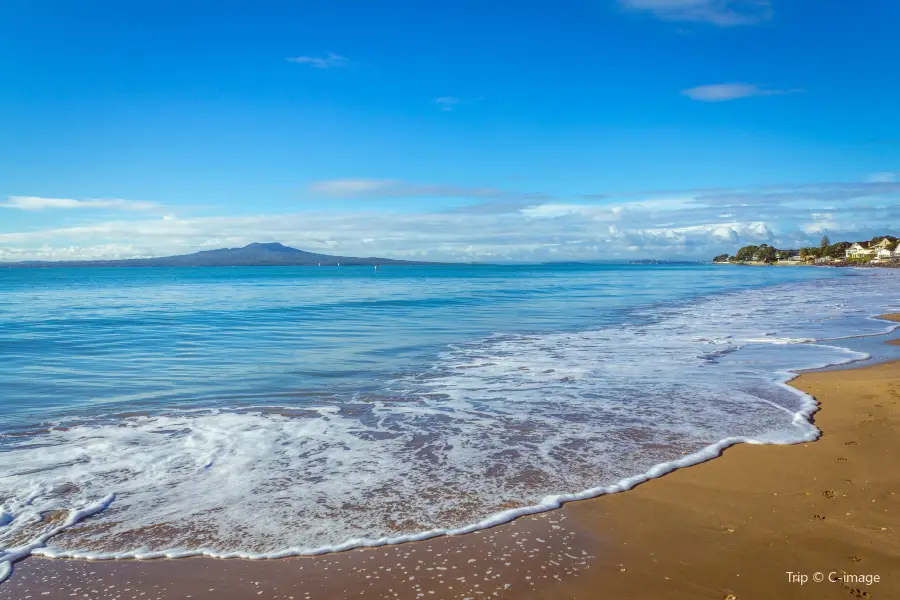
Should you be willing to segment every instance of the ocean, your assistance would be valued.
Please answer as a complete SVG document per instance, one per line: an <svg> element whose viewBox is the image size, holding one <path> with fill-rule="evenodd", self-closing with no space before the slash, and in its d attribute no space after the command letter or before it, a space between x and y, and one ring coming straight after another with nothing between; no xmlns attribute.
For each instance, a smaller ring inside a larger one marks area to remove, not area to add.
<svg viewBox="0 0 900 600"><path fill-rule="evenodd" d="M732 443L791 443L815 439L814 400L785 385L797 371L867 359L856 339L888 333L895 326L872 316L900 310L900 274L888 271L814 268L604 264L580 265L329 267L50 269L0 269L0 580L21 557L140 558L195 555L258 558L308 554L471 531L576 499L627 488L646 479L710 457Z"/></svg>

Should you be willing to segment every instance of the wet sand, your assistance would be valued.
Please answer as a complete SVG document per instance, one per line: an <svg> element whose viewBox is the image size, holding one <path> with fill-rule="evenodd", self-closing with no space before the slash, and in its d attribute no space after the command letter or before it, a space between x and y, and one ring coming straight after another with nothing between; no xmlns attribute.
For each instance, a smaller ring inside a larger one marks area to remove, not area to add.
<svg viewBox="0 0 900 600"><path fill-rule="evenodd" d="M597 536L613 545L618 566L603 558L592 563L595 568L585 580L564 582L557 591L532 597L584 598L599 597L596 590L603 589L605 597L687 599L900 598L900 361L869 367L803 375L791 383L816 397L822 405L814 420L823 433L817 442L788 446L739 445L726 450L720 458L656 479L625 493L567 506L564 510L576 532ZM837 580L846 574L879 576L880 582L869 584ZM819 572L825 581L813 581ZM792 580L788 572L800 575Z"/></svg>
<svg viewBox="0 0 900 600"><path fill-rule="evenodd" d="M0 600L51 598L126 599L220 599L273 598L302 600L352 598L490 598L543 599L646 598L687 599L900 598L900 365L900 361L855 369L806 374L791 383L816 397L822 406L814 419L824 435L816 442L791 446L735 446L715 460L677 471L624 493L568 504L562 509L465 536L316 557L263 561L196 559L146 561L88 562L32 558L18 563L10 580L0 586Z"/></svg>

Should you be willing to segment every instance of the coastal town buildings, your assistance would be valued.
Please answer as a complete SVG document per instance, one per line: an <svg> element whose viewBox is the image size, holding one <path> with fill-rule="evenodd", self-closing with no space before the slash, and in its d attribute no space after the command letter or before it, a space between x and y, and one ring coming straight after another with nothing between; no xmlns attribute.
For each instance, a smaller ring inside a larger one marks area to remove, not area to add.
<svg viewBox="0 0 900 600"><path fill-rule="evenodd" d="M818 247L808 247L797 249L779 249L765 244L744 246L734 255L722 254L715 257L713 262L719 264L730 264L829 265L861 265L868 262L874 265L900 267L900 239L890 235L882 237L875 237L873 241L850 242L846 241L831 244L826 236Z"/></svg>
<svg viewBox="0 0 900 600"><path fill-rule="evenodd" d="M900 257L900 245L891 239L886 237L876 243L866 242L856 242L849 247L846 251L846 258L849 260L856 260L867 259L874 263L880 263L893 262Z"/></svg>

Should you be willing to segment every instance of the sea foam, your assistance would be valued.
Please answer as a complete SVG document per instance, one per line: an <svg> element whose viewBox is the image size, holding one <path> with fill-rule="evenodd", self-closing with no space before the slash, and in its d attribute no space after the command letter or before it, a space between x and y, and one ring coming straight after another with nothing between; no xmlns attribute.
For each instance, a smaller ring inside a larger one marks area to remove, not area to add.
<svg viewBox="0 0 900 600"><path fill-rule="evenodd" d="M816 401L786 384L795 372L864 359L867 355L841 347L840 338L889 332L894 326L870 316L897 309L896 276L861 276L745 290L638 309L614 326L550 334L494 336L448 347L426 368L382 381L375 392L360 392L336 405L187 410L112 419L95 416L7 442L0 475L0 579L8 575L12 562L30 554L87 559L178 557L199 554L220 557L268 558L318 553L464 533L558 506L564 502L623 490L674 469L711 458L733 443L792 443L816 439L819 432L809 421Z"/></svg>

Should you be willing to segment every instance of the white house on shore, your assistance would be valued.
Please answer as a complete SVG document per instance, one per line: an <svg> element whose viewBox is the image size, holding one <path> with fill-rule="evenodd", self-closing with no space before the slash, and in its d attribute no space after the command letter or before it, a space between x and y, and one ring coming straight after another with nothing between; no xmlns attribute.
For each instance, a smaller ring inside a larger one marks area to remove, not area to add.
<svg viewBox="0 0 900 600"><path fill-rule="evenodd" d="M888 238L884 238L875 244L868 242L857 242L851 245L846 251L846 259L858 259L867 258L875 262L885 262L900 258L900 243L894 249L895 243Z"/></svg>
<svg viewBox="0 0 900 600"><path fill-rule="evenodd" d="M878 251L878 248L873 247L871 243L867 241L863 242L855 242L847 249L845 254L846 258L852 258L875 257Z"/></svg>
<svg viewBox="0 0 900 600"><path fill-rule="evenodd" d="M877 252L874 262L892 262L900 260L900 243L897 243L896 247L892 250L888 247L884 248L880 248Z"/></svg>

